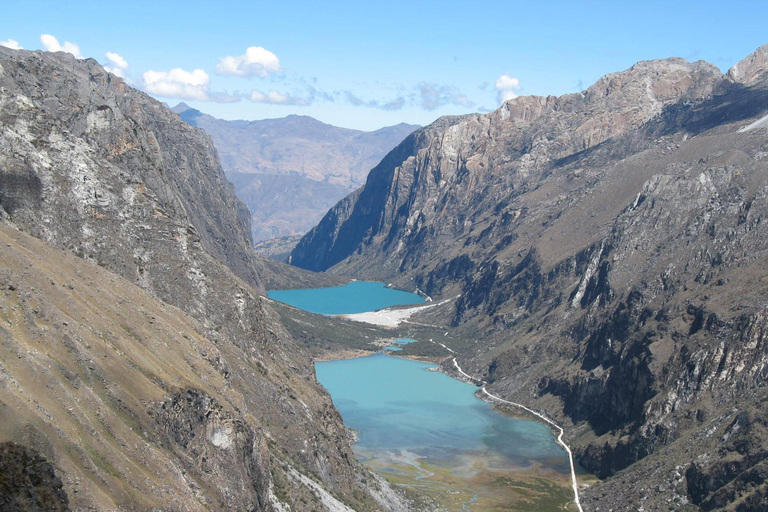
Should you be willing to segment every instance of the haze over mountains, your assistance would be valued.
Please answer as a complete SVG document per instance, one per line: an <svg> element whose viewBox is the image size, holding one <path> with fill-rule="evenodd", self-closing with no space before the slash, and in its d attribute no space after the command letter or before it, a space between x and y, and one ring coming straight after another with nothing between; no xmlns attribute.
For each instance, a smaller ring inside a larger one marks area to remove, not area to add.
<svg viewBox="0 0 768 512"><path fill-rule="evenodd" d="M768 46L763 46L723 75L715 65L676 58L638 63L628 70L603 77L584 92L557 97L518 97L489 114L446 117L412 134L372 169L365 186L338 203L292 252L291 263L307 269L386 280L409 289L416 285L435 299L459 297L441 309L432 310L429 322L449 322L469 341L458 357L464 369L488 381L493 392L551 414L564 424L580 464L606 480L586 491L585 510L716 510L763 511L768 500L768 213Z"/></svg>
<svg viewBox="0 0 768 512"><path fill-rule="evenodd" d="M230 121L218 119L181 103L172 109L187 123L202 128L212 137L228 179L234 184L237 195L248 207L252 214L252 232L254 241L304 234L319 221L331 206L364 183L366 175L386 154L418 126L403 123L370 132L341 128L329 125L310 117L293 115L283 118L252 121Z"/></svg>

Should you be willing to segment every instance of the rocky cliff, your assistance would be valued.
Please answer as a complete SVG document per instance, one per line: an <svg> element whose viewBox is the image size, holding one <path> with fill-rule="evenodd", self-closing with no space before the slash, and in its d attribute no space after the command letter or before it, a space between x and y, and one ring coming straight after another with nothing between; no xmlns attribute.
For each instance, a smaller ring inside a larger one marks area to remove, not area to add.
<svg viewBox="0 0 768 512"><path fill-rule="evenodd" d="M407 506L359 466L351 452L346 431L326 392L317 384L309 357L295 345L260 295L264 263L252 253L247 211L226 181L209 136L91 61L79 61L70 55L0 49L0 214L3 218L0 319L0 407L2 412L0 463L21 474L33 467L42 485L22 479L0 480L0 503L26 503L33 488L44 494L37 505L65 504L75 509L347 510L399 509Z"/></svg>
<svg viewBox="0 0 768 512"><path fill-rule="evenodd" d="M442 315L468 342L459 348L462 367L488 380L495 392L545 410L565 424L581 464L605 480L587 491L587 509L762 510L768 491L766 476L766 337L768 148L768 78L765 65L768 46L763 46L724 75L711 64L674 59L638 63L629 70L605 76L584 92L556 98L523 97L510 100L492 114L446 118L412 134L371 172L365 186L336 205L292 252L292 264L312 269L382 278L411 287L414 283L434 298L459 296Z"/></svg>
<svg viewBox="0 0 768 512"><path fill-rule="evenodd" d="M255 241L307 233L338 200L362 185L369 170L380 161L383 156L419 126L402 123L370 132L341 128L323 123L311 117L294 115L283 118L252 121L229 121L215 118L181 103L172 109L187 123L202 128L211 135L220 156L225 173L235 187L237 194L251 210L253 236Z"/></svg>

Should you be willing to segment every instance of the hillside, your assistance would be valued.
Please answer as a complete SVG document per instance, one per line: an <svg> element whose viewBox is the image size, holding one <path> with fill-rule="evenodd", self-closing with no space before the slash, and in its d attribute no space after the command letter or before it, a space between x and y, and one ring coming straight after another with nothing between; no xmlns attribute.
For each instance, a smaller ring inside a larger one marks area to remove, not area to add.
<svg viewBox="0 0 768 512"><path fill-rule="evenodd" d="M0 50L0 239L1 303L0 406L4 411L0 428L0 507L59 506L66 500L72 509L297 510L400 510L409 506L358 464L351 452L348 435L327 393L316 382L310 357L296 345L260 293L268 274L266 263L252 253L247 211L224 177L209 136L90 60L77 60L70 54Z"/></svg>
<svg viewBox="0 0 768 512"><path fill-rule="evenodd" d="M629 70L605 76L582 93L556 97L523 97L512 99L490 114L443 118L409 136L371 171L365 186L338 203L292 252L291 263L304 268L387 280L408 288L415 284L435 299L461 296L428 320L454 326L467 343L456 347L462 368L487 380L495 393L545 411L561 422L581 464L605 480L585 491L587 510L762 510L768 497L766 416L768 243L765 220L768 215L768 138L768 46L763 46L724 75L712 64L672 59L638 63Z"/></svg>
<svg viewBox="0 0 768 512"><path fill-rule="evenodd" d="M369 170L379 162L384 155L418 127L402 123L370 132L341 128L323 123L311 117L293 115L283 118L252 121L230 121L218 119L182 103L173 108L186 123L204 129L212 138L220 156L223 168L229 180L234 184L237 195L250 209L252 217L252 229L254 241L304 234L340 199L362 185Z"/></svg>

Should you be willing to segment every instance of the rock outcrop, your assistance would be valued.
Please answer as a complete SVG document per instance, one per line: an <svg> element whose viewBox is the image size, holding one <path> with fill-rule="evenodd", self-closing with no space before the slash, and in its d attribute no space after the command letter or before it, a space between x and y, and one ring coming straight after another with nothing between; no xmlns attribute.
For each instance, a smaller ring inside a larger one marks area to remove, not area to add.
<svg viewBox="0 0 768 512"><path fill-rule="evenodd" d="M35 511L63 511L68 510L68 498L62 487L62 481L55 473L54 468L48 461L37 452L29 448L10 442L0 444L0 509L10 512Z"/></svg>
<svg viewBox="0 0 768 512"><path fill-rule="evenodd" d="M0 442L13 441L40 452L58 469L70 507L77 509L150 509L325 510L332 502L362 510L408 508L391 493L383 493L352 455L346 431L327 393L317 384L310 359L292 340L260 294L265 263L252 253L247 211L225 179L209 136L91 61L80 61L68 54L0 50L0 211L4 224L1 265L3 297L0 318L0 407L15 413L1 413Z"/></svg>
<svg viewBox="0 0 768 512"><path fill-rule="evenodd" d="M466 341L458 353L463 369L485 378L495 392L546 411L565 424L580 463L605 480L586 492L587 509L680 508L759 510L766 492L764 445L766 357L768 175L766 46L761 48L724 75L711 64L674 59L639 63L626 71L605 76L584 92L556 98L525 97L512 99L490 114L445 118L411 135L370 173L365 187L340 202L292 251L292 263L306 268L379 278L409 287L415 284L435 299L460 296L442 315Z"/></svg>
<svg viewBox="0 0 768 512"><path fill-rule="evenodd" d="M204 129L212 137L220 156L225 173L235 187L237 194L249 207L252 217L252 229L254 241L304 234L320 220L327 210L339 200L363 184L367 173L390 150L419 126L403 123L369 132L331 126L310 117L293 115L283 118L252 121L229 121L215 118L181 103L172 109L187 123Z"/></svg>
<svg viewBox="0 0 768 512"><path fill-rule="evenodd" d="M734 82L749 86L753 85L760 81L764 80L765 75L768 71L768 45L763 45L749 56L730 69L727 74L728 78Z"/></svg>

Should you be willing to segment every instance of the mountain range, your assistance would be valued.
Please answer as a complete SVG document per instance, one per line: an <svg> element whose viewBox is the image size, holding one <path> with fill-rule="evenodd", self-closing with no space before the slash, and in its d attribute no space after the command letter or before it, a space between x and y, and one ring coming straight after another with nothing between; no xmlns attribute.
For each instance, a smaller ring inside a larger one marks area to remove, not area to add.
<svg viewBox="0 0 768 512"><path fill-rule="evenodd" d="M411 134L372 170L364 186L337 203L291 252L291 264L307 269L384 280L406 289L417 287L436 300L453 299L429 312L428 322L453 326L466 343L455 349L462 369L487 381L492 392L548 414L563 425L579 464L603 480L585 491L584 510L764 510L768 499L768 186L768 46L763 46L724 74L715 65L676 58L636 63L632 68L603 77L584 92L557 97L518 96L491 113L443 118ZM443 369L454 372L449 353Z"/></svg>
<svg viewBox="0 0 768 512"><path fill-rule="evenodd" d="M100 510L409 511L419 505L359 464L349 444L353 439L326 391L316 381L311 355L338 350L336 320L287 311L264 298L265 286L337 284L336 275L376 278L432 296L436 303L412 321L451 340L453 352L442 354L444 372L456 372L453 357L465 371L486 381L489 392L537 410L560 424L579 464L600 479L581 492L584 510L764 511L768 493L768 46L763 46L724 74L712 64L674 59L641 62L626 71L607 75L583 92L559 97L518 97L491 113L443 118L410 134L373 167L362 186L337 203L291 252L291 263L322 275L268 261L254 253L248 208L237 198L218 157L227 151L194 123L219 121L182 106L178 115L89 59L80 60L69 54L0 49L0 510ZM291 160L311 137L326 138L329 161L338 161L348 139L309 118L286 118L292 126L259 151ZM296 179L354 188L352 164L328 178L313 174L334 166L307 161ZM363 328L345 320L343 333L354 342ZM291 176L289 167L267 167L264 175Z"/></svg>
<svg viewBox="0 0 768 512"><path fill-rule="evenodd" d="M231 121L219 119L181 103L172 109L187 123L205 130L212 138L227 177L234 185L237 196L248 206L252 216L251 228L254 241L258 241L304 234L339 200L363 184L367 173L380 161L382 157L419 126L404 123L370 132L341 128L323 123L311 117L293 115L283 118L252 121Z"/></svg>

